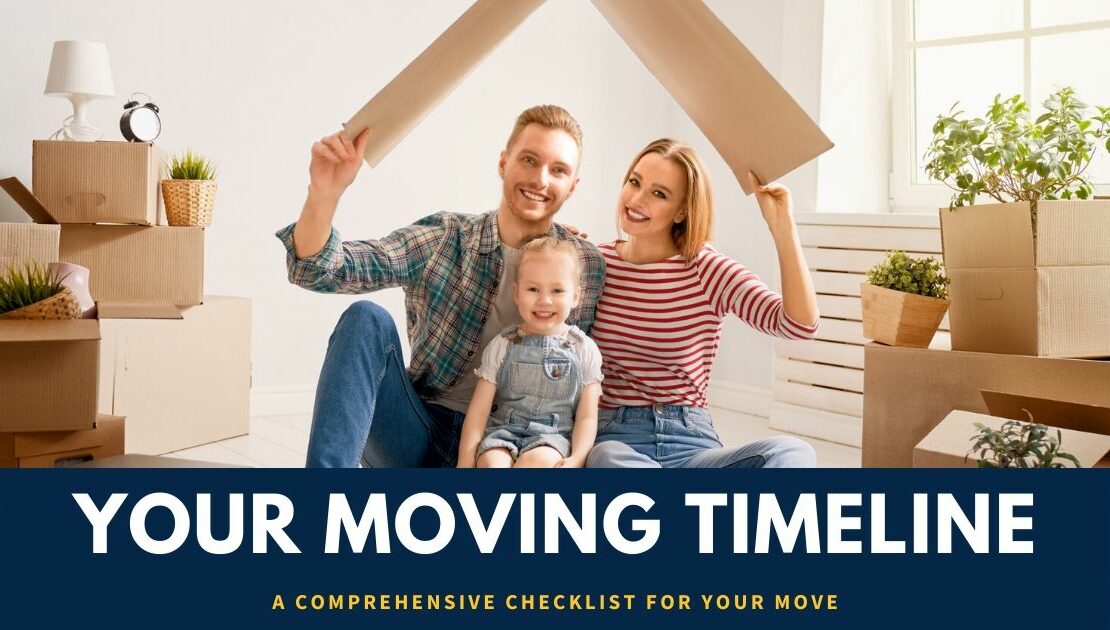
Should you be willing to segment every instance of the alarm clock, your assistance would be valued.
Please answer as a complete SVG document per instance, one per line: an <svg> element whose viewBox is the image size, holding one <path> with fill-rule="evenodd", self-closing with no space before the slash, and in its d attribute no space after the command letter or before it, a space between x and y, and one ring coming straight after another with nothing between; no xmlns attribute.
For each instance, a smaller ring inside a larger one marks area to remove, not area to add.
<svg viewBox="0 0 1110 630"><path fill-rule="evenodd" d="M148 95L140 93L132 94L132 100L138 94L146 97L146 103L141 104L135 100L128 101L124 106L124 112L120 121L120 130L126 140L134 142L151 142L160 135L161 127L158 106L151 102Z"/></svg>

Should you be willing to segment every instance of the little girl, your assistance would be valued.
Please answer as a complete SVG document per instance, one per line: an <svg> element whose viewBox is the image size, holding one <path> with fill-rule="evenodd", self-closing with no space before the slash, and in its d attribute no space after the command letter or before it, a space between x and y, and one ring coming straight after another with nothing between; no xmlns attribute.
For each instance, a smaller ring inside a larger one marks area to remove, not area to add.
<svg viewBox="0 0 1110 630"><path fill-rule="evenodd" d="M458 467L519 468L582 467L596 435L598 402L601 392L601 354L596 344L579 329L564 322L580 299L580 272L577 250L571 242L546 235L526 243L521 250L513 292L522 322L506 329L486 346L477 372L478 383L468 407L461 434Z"/></svg>

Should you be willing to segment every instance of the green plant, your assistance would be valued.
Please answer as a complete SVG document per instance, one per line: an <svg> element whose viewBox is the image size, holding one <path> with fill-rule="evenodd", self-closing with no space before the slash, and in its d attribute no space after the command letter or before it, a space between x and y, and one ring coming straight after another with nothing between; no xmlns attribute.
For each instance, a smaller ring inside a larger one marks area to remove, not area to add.
<svg viewBox="0 0 1110 630"><path fill-rule="evenodd" d="M896 250L888 252L887 257L883 262L877 264L866 272L867 281L873 285L908 293L937 298L946 299L949 280L945 274L941 265L937 260L927 257L918 258L909 256L903 251Z"/></svg>
<svg viewBox="0 0 1110 630"><path fill-rule="evenodd" d="M979 433L972 437L973 445L965 459L973 453L979 458L978 467L983 468L1064 468L1065 464L1056 459L1071 461L1077 467L1081 467L1078 459L1072 454L1059 451L1062 441L1062 434L1058 428L1055 435L1051 435L1047 426L1034 422L1031 414L1026 410L1030 422L1009 420L1002 424L1000 430L995 430L981 423L974 423Z"/></svg>
<svg viewBox="0 0 1110 630"><path fill-rule="evenodd" d="M36 263L28 263L21 268L9 267L0 275L0 313L12 311L41 301L54 296L64 290L60 279L55 278L44 266Z"/></svg>
<svg viewBox="0 0 1110 630"><path fill-rule="evenodd" d="M215 179L217 170L212 162L200 155L187 149L183 154L174 155L168 169L172 179L187 180L210 180Z"/></svg>
<svg viewBox="0 0 1110 630"><path fill-rule="evenodd" d="M1085 173L1101 143L1110 152L1110 107L1094 107L1095 114L1088 116L1092 108L1077 99L1073 89L1064 86L1043 102L1045 113L1031 121L1029 108L1021 97L1016 95L1005 99L996 95L984 118L963 118L957 102L946 115L939 115L933 126L933 138L925 156L927 174L933 179L944 183L955 191L949 209L974 204L977 195L985 195L999 202L1028 201L1035 203L1041 199L1086 199L1094 193Z"/></svg>

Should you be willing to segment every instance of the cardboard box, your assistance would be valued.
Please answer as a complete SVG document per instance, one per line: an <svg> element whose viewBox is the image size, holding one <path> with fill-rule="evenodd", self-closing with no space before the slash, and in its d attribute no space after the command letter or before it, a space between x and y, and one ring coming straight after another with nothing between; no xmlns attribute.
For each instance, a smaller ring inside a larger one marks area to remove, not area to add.
<svg viewBox="0 0 1110 630"><path fill-rule="evenodd" d="M145 225L158 225L160 215L159 192L166 156L162 150L150 143L110 141L86 142L35 140L33 144L33 163L32 184L34 195L59 223L115 223Z"/></svg>
<svg viewBox="0 0 1110 630"><path fill-rule="evenodd" d="M954 409L989 414L982 392L991 391L1100 407L1110 407L1110 362L890 347L868 343L865 350L862 464L866 467L912 467L914 447ZM1067 428L1086 430L1082 425Z"/></svg>
<svg viewBox="0 0 1110 630"><path fill-rule="evenodd" d="M238 465L187 459L176 457L167 457L133 454L124 454L126 455L95 459L90 462L76 465L81 468L245 468L247 467Z"/></svg>
<svg viewBox="0 0 1110 630"><path fill-rule="evenodd" d="M981 423L997 431L1007 419L983 414L956 410L951 412L913 449L913 467L918 468L947 468L978 467L978 459L975 454L968 454L978 430L974 423ZM1074 454L1083 467L1110 467L1110 460L1105 459L1110 450L1110 436L1058 427L1050 417L1036 419L1039 423L1049 425L1053 436L1059 429L1061 436L1059 452ZM1074 467L1073 463L1067 460L1057 460L1067 467Z"/></svg>
<svg viewBox="0 0 1110 630"><path fill-rule="evenodd" d="M93 428L97 415L98 365L101 334L98 320L33 321L27 320L0 320L0 432L81 430Z"/></svg>
<svg viewBox="0 0 1110 630"><path fill-rule="evenodd" d="M128 416L126 452L157 455L249 433L251 306L249 299L207 296L204 304L182 309L182 320L121 319L101 320L101 331L103 336L100 369L100 412Z"/></svg>
<svg viewBox="0 0 1110 630"><path fill-rule="evenodd" d="M0 272L10 267L21 268L30 263L37 263L45 266L58 260L60 232L59 225L41 225L26 223L0 223Z"/></svg>
<svg viewBox="0 0 1110 630"><path fill-rule="evenodd" d="M149 227L122 225L86 225L69 224L61 226L56 259L83 266L90 270L90 290L95 301L107 303L193 305L201 303L203 295L204 257L204 233L202 228L172 227L161 226ZM57 224L56 217L16 178L0 179L0 185L37 224ZM59 226L48 226L56 230Z"/></svg>
<svg viewBox="0 0 1110 630"><path fill-rule="evenodd" d="M775 180L834 146L817 125L723 23L701 2L690 0L593 0L593 4L638 58L674 98L725 159L745 192L750 193L746 175L752 170L764 181ZM368 127L373 129L364 158L373 167L539 6L543 0L478 0L398 75L346 122L345 131L352 138Z"/></svg>
<svg viewBox="0 0 1110 630"><path fill-rule="evenodd" d="M1110 356L1110 200L1083 201L1041 201L1038 205L1035 235L1028 203L988 204L954 210L940 209L945 267L950 278L950 317L952 344L955 350L1077 358Z"/></svg>
<svg viewBox="0 0 1110 630"><path fill-rule="evenodd" d="M46 265L58 260L60 229L59 225L44 225L36 223L16 223L2 222L0 226L0 271L10 267L20 267L32 262ZM0 180L0 187L21 209L32 205L32 212L36 211L35 205L41 207L26 188L14 177ZM44 218L45 212L43 208L39 218ZM44 223L54 223L47 219Z"/></svg>
<svg viewBox="0 0 1110 630"><path fill-rule="evenodd" d="M201 304L203 296L204 264L204 233L202 228L180 227L146 227L115 225L64 225L61 234L59 255L61 260L87 267L90 271L89 287L94 299L99 302L172 304L185 306Z"/></svg>
<svg viewBox="0 0 1110 630"><path fill-rule="evenodd" d="M104 458L122 455L124 451L125 418L101 415L96 418L95 427L77 431L59 431L16 433L0 433L0 467L37 468L71 466Z"/></svg>

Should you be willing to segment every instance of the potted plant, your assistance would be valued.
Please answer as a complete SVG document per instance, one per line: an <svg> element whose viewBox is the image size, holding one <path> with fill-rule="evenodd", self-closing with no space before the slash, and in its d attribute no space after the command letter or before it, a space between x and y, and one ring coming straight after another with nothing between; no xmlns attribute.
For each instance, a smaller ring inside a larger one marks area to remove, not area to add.
<svg viewBox="0 0 1110 630"><path fill-rule="evenodd" d="M927 257L917 258L909 256L904 252L895 250L888 253L885 260L868 270L866 274L867 282L861 284L861 292L864 336L875 341L892 346L922 348L928 347L948 308L947 292L948 280L940 264L935 259Z"/></svg>
<svg viewBox="0 0 1110 630"><path fill-rule="evenodd" d="M210 224L217 186L215 181L216 169L210 161L189 149L182 154L173 156L168 168L170 179L163 180L161 184L168 222L171 226L192 227L206 227Z"/></svg>
<svg viewBox="0 0 1110 630"><path fill-rule="evenodd" d="M30 263L21 268L10 267L0 274L0 319L75 319L81 316L82 310L69 288L63 285L63 279L57 278L44 267L35 263Z"/></svg>
<svg viewBox="0 0 1110 630"><path fill-rule="evenodd" d="M1019 94L1005 99L996 95L984 118L963 118L957 102L948 114L939 116L933 127L933 138L926 154L926 174L954 190L949 209L975 204L978 196L986 196L1000 203L1027 201L1034 220L1038 200L1087 199L1093 197L1093 188L1086 176L1087 169L1100 146L1110 150L1110 107L1091 107L1078 100L1073 89L1064 86L1043 102L1045 112L1034 120L1030 120L1030 109Z"/></svg>
<svg viewBox="0 0 1110 630"><path fill-rule="evenodd" d="M1076 455L1059 451L1062 441L1062 433L1058 428L1055 435L1050 434L1048 426L1033 422L1032 415L1027 412L1031 421L1007 420L998 431L980 423L974 423L978 433L972 437L973 445L965 459L973 454L978 458L978 468L1004 468L1008 467L1029 468L1065 468L1064 461L1071 461L1075 467L1080 467L1080 463Z"/></svg>
<svg viewBox="0 0 1110 630"><path fill-rule="evenodd" d="M1079 100L1073 89L1064 87L1043 101L1044 112L1034 117L1020 96L996 97L983 117L967 117L956 108L938 117L926 158L926 173L955 190L947 209L939 211L945 268L951 279L951 328L953 350L1070 358L1110 356L1110 334L1099 308L1090 305L1110 292L1110 200L1094 200L1088 169L1096 154L1110 148L1110 107L1090 107Z"/></svg>

